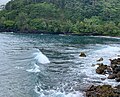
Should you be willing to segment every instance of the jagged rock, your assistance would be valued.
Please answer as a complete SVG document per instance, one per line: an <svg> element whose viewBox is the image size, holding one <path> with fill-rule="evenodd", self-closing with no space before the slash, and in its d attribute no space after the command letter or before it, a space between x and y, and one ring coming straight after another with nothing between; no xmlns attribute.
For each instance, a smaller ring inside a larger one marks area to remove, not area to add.
<svg viewBox="0 0 120 97"><path fill-rule="evenodd" d="M101 78L101 80L105 80L107 78Z"/></svg>
<svg viewBox="0 0 120 97"><path fill-rule="evenodd" d="M116 86L115 87L115 88L120 89L120 85Z"/></svg>
<svg viewBox="0 0 120 97"><path fill-rule="evenodd" d="M112 88L112 86L108 85L99 86L101 85L97 86L92 85L86 92L86 97L120 97L120 94L119 89L117 86L116 89Z"/></svg>
<svg viewBox="0 0 120 97"><path fill-rule="evenodd" d="M83 52L81 52L79 56L82 57L86 57L86 54Z"/></svg>
<svg viewBox="0 0 120 97"><path fill-rule="evenodd" d="M107 73L110 74L114 71L113 70L110 66L107 66Z"/></svg>
<svg viewBox="0 0 120 97"><path fill-rule="evenodd" d="M96 61L103 61L103 60L102 56L101 58Z"/></svg>
<svg viewBox="0 0 120 97"><path fill-rule="evenodd" d="M108 79L114 79L118 76L116 74L112 74L108 76Z"/></svg>
<svg viewBox="0 0 120 97"><path fill-rule="evenodd" d="M114 60L110 59L111 63L111 65L114 64L120 65L120 58L116 59L112 59Z"/></svg>
<svg viewBox="0 0 120 97"><path fill-rule="evenodd" d="M116 66L113 70L113 73L117 73L120 72L120 66Z"/></svg>
<svg viewBox="0 0 120 97"><path fill-rule="evenodd" d="M120 71L116 74L119 79L120 76Z"/></svg>
<svg viewBox="0 0 120 97"><path fill-rule="evenodd" d="M120 57L120 55L117 56Z"/></svg>
<svg viewBox="0 0 120 97"><path fill-rule="evenodd" d="M96 73L101 74L105 74L107 72L105 70L107 69L107 65L100 64L98 68L97 66Z"/></svg>
<svg viewBox="0 0 120 97"><path fill-rule="evenodd" d="M120 77L118 78L114 79L118 82L120 82Z"/></svg>

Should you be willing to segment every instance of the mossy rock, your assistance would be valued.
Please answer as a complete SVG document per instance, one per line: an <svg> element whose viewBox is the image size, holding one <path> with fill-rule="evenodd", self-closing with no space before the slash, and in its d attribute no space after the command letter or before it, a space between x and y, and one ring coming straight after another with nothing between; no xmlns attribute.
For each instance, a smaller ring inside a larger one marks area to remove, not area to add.
<svg viewBox="0 0 120 97"><path fill-rule="evenodd" d="M119 91L120 89L118 88L111 88L113 87L109 85L105 85L99 86L101 85L97 86L92 85L86 92L86 97L120 97L120 92Z"/></svg>

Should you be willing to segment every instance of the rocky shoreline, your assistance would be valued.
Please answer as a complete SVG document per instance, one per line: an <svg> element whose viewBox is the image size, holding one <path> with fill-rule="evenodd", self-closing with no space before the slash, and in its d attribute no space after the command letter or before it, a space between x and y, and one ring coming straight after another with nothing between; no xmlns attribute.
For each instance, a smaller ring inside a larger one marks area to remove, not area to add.
<svg viewBox="0 0 120 97"><path fill-rule="evenodd" d="M120 84L118 86L114 87L113 87L110 85L99 85L97 86L93 85L89 87L86 91L86 97L120 97ZM120 83L120 62L120 58L116 58L118 59L110 59L110 65L111 66L105 65L102 63L95 64L98 66L96 70L96 73L102 75L106 75L106 74L108 75L107 79L113 79L118 83ZM96 60L99 61L103 61L103 58L98 59L100 60ZM100 80L105 80L104 78Z"/></svg>

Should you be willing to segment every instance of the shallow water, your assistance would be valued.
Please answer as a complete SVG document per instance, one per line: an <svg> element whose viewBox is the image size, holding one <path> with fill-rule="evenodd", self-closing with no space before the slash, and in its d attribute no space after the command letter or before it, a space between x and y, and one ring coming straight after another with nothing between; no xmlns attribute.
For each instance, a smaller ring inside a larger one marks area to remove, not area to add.
<svg viewBox="0 0 120 97"><path fill-rule="evenodd" d="M96 60L100 58L101 57L105 58L104 59L103 63L109 65L109 59L112 58L117 57L120 53L120 38L103 37L83 36L75 36L55 35L51 35L29 34L22 34L8 33L10 34L4 33L0 33L0 97L80 97L84 96L83 93L84 89L90 84L107 84L116 85L120 83L117 83L113 80L108 80L102 81L101 78L105 78L108 76L101 76L96 74L95 71L96 66L92 66L92 64L97 64ZM79 55L80 52L85 52L87 56L88 57L82 58L80 58Z"/></svg>

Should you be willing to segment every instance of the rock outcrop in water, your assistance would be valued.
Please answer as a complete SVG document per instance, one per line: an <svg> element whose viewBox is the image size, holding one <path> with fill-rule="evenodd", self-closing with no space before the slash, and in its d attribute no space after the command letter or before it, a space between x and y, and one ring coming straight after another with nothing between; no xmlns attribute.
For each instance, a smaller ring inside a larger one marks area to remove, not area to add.
<svg viewBox="0 0 120 97"><path fill-rule="evenodd" d="M105 70L107 69L107 65L105 65L101 63L102 64L96 64L100 66L96 69L96 73L101 74L105 74L107 72Z"/></svg>
<svg viewBox="0 0 120 97"><path fill-rule="evenodd" d="M101 85L97 86L92 85L86 92L86 97L120 97L120 85L116 87L112 88L113 87L109 85L105 85L99 86Z"/></svg>
<svg viewBox="0 0 120 97"><path fill-rule="evenodd" d="M117 87L113 87L110 85L100 85L96 86L92 85L91 87L86 90L86 97L120 97L120 85L116 86ZM118 82L120 82L120 58L116 58L118 59L112 59L114 60L110 59L110 62L111 60L110 66L104 65L103 63L99 63L97 64L98 66L96 70L96 73L101 74L109 74L108 79L114 79ZM105 80L104 78L103 80Z"/></svg>
<svg viewBox="0 0 120 97"><path fill-rule="evenodd" d="M110 58L111 63L111 67L113 71L112 70L112 75L114 75L115 80L118 82L120 82L120 58L116 59L111 60ZM109 76L108 79L110 76L109 74Z"/></svg>
<svg viewBox="0 0 120 97"><path fill-rule="evenodd" d="M112 59L114 60L110 59L111 63L110 66L104 65L103 63L99 64L96 64L100 66L98 68L97 66L96 73L101 74L109 74L108 79L114 79L118 82L120 82L120 58L116 59Z"/></svg>
<svg viewBox="0 0 120 97"><path fill-rule="evenodd" d="M79 56L82 57L86 57L86 54L83 52L81 52Z"/></svg>
<svg viewBox="0 0 120 97"><path fill-rule="evenodd" d="M103 60L102 56L101 58L96 61L103 61Z"/></svg>

